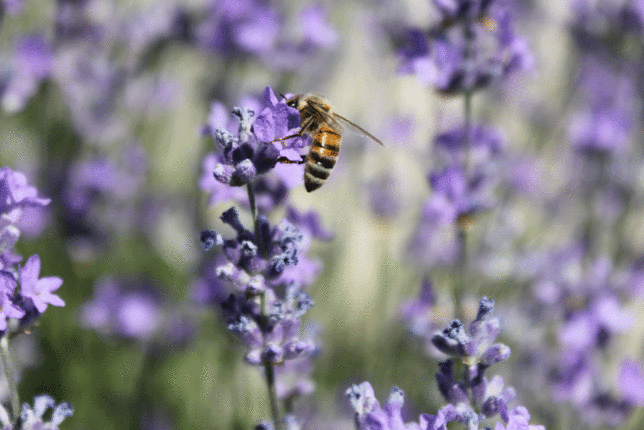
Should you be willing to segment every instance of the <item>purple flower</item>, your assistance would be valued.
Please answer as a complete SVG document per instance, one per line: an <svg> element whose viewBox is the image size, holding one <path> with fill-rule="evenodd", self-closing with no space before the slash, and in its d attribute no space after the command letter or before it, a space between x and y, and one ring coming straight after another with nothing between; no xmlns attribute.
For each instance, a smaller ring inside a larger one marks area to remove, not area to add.
<svg viewBox="0 0 644 430"><path fill-rule="evenodd" d="M205 17L196 27L195 34L197 45L203 50L225 56L231 60L241 61L253 58L263 61L267 66L282 70L295 70L323 50L331 49L336 45L337 37L335 30L328 23L321 7L313 6L302 9L295 25L297 30L293 32L281 31L286 19L274 5L254 0L235 1L225 0L213 0ZM300 37L292 37L291 34L300 34Z"/></svg>
<svg viewBox="0 0 644 430"><path fill-rule="evenodd" d="M641 362L633 359L625 360L621 363L619 377L619 384L621 395L629 404L640 407L644 406L644 368Z"/></svg>
<svg viewBox="0 0 644 430"><path fill-rule="evenodd" d="M20 294L24 297L31 300L39 313L43 313L47 308L49 304L56 306L64 306L65 304L63 300L52 292L58 289L63 283L62 279L55 277L38 278L41 267L40 259L38 255L31 256L23 267L19 269Z"/></svg>
<svg viewBox="0 0 644 430"><path fill-rule="evenodd" d="M203 129L210 133L215 140L218 150L214 160L210 158L208 162L208 166L213 164L212 173L217 181L235 187L243 186L251 181L258 175L262 175L274 168L280 156L287 156L296 149L302 147L309 141L304 138L285 140L286 147L274 140L291 134L298 129L300 116L297 110L288 106L284 101L278 101L271 88L267 86L264 92L264 100L265 106L256 118L254 111L247 108L233 108L233 114L239 121L237 135L233 134L223 127L215 125L222 122L218 115L214 116L217 112L213 111L208 126ZM210 180L203 178L202 183L202 188L208 188L219 191Z"/></svg>
<svg viewBox="0 0 644 430"><path fill-rule="evenodd" d="M232 295L222 304L228 323L229 330L238 335L247 348L246 361L252 365L262 365L266 363L279 364L286 360L308 357L316 351L314 340L299 336L301 316L313 306L313 302L310 297L295 285L291 283L286 289L286 295L284 300L279 300L274 294L272 289L266 289L264 293L264 300L269 311L267 318L263 316L259 304L259 296L244 298Z"/></svg>
<svg viewBox="0 0 644 430"><path fill-rule="evenodd" d="M530 425L529 423L530 415L525 407L517 406L510 412L506 421L506 426L499 422L498 421L494 430L545 430L545 427L541 425Z"/></svg>
<svg viewBox="0 0 644 430"><path fill-rule="evenodd" d="M571 5L573 21L571 23L571 30L578 48L584 52L599 52L604 51L608 55L612 54L610 49L616 46L621 46L621 40L630 37L639 37L644 27L644 8L639 0L630 0L619 2L603 2L599 4L586 0L574 0ZM624 50L618 53L623 55ZM606 41L611 41L610 45Z"/></svg>
<svg viewBox="0 0 644 430"><path fill-rule="evenodd" d="M0 271L0 331L5 331L7 327L6 319L9 318L20 319L25 315L25 311L20 308L13 303L12 298L17 284L15 279L11 273L1 270Z"/></svg>
<svg viewBox="0 0 644 430"><path fill-rule="evenodd" d="M338 35L336 30L328 23L325 11L318 5L314 5L304 8L301 12L299 18L299 25L304 36L305 44L310 47L329 49L335 46L338 40Z"/></svg>
<svg viewBox="0 0 644 430"><path fill-rule="evenodd" d="M163 313L158 296L151 290L147 288L139 288L129 291L124 290L120 284L109 277L100 281L96 287L96 294L92 301L88 302L82 307L80 319L84 326L97 330L106 335L114 334L143 341L150 340L161 328Z"/></svg>
<svg viewBox="0 0 644 430"><path fill-rule="evenodd" d="M416 73L422 84L434 86L441 94L452 95L482 89L491 83L502 79L518 70L531 70L534 62L524 39L515 34L512 15L504 3L491 1L456 1L438 0L433 3L438 7L440 17L438 26L426 30L417 28L408 29L406 36L407 43L400 54L402 61L400 73Z"/></svg>
<svg viewBox="0 0 644 430"><path fill-rule="evenodd" d="M641 103L637 95L631 73L619 74L615 72L607 65L592 57L586 59L582 65L580 76L580 92L584 105L573 115L569 128L569 135L571 146L581 153L590 154L599 154L603 153L616 154L623 152L628 153L637 122L637 118L641 115Z"/></svg>
<svg viewBox="0 0 644 430"><path fill-rule="evenodd" d="M1 1L3 10L9 15L13 16L17 15L22 11L23 5L23 0L3 0Z"/></svg>
<svg viewBox="0 0 644 430"><path fill-rule="evenodd" d="M13 171L7 167L2 167L0 170L0 214L8 215L16 223L19 218L20 212L15 212L15 210L29 206L44 206L50 203L50 199L42 198L37 197L37 192L36 188L28 185L26 176L22 173Z"/></svg>
<svg viewBox="0 0 644 430"><path fill-rule="evenodd" d="M0 91L0 96L3 109L8 112L13 113L23 110L27 103L36 92L41 81L49 76L51 72L53 58L49 44L42 35L34 34L20 39L16 47L16 52L12 62L11 74L8 82Z"/></svg>
<svg viewBox="0 0 644 430"><path fill-rule="evenodd" d="M287 268L298 264L299 260L298 254L301 249L302 233L292 224L285 220L277 226L271 229L264 216L260 216L256 233L252 233L244 228L239 219L239 215L234 207L223 213L221 217L222 221L235 229L237 233L237 239L218 240L215 232L202 232L202 240L210 242L214 236L214 243L223 243L222 248L229 262L217 268L216 273L222 279L228 281L239 291L244 292L249 288L254 289L259 285L279 285L285 283L284 275Z"/></svg>
<svg viewBox="0 0 644 430"><path fill-rule="evenodd" d="M34 397L33 408L24 402L20 414L21 426L20 428L26 430L36 430L45 429L58 430L61 423L68 417L73 416L73 408L70 403L65 402L55 405L54 399L48 395L41 395ZM51 408L52 410L50 421L44 421L43 417L46 411Z"/></svg>
<svg viewBox="0 0 644 430"><path fill-rule="evenodd" d="M215 274L224 284L217 284L215 290L209 290L204 283L200 292L202 296L225 297L222 291L226 283L235 293L229 295L220 302L230 330L237 334L247 347L246 361L254 366L269 363L277 364L284 361L311 355L316 349L314 341L299 336L300 318L314 303L292 279L297 276L287 270L291 267L298 266L303 235L294 225L285 220L272 229L263 215L258 217L254 232L250 232L242 224L234 207L222 214L222 221L234 229L238 236L234 239L225 239L213 231L203 232L201 238L205 247L220 246L228 262L215 267ZM283 300L276 295L275 289L286 291Z"/></svg>

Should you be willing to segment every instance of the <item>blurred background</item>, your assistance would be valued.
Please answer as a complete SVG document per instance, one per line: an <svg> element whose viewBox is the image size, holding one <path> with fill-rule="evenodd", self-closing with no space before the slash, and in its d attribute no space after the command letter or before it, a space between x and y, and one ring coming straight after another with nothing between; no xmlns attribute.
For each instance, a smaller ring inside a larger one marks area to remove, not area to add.
<svg viewBox="0 0 644 430"><path fill-rule="evenodd" d="M481 171L486 185L463 244L432 174L444 171L454 150L449 136L466 122L463 93L441 83L444 73L433 30L450 28L444 17L460 2L411 0L345 1L235 0L139 1L81 0L37 1L3 0L0 39L0 165L22 172L51 204L23 215L16 251L24 257L40 254L43 276L59 276L64 282L58 293L67 306L46 311L34 332L11 340L20 370L19 389L24 402L43 392L73 404L75 413L61 428L146 429L248 429L270 416L263 371L243 363L244 348L228 331L210 292L217 254L202 252L199 232L210 227L231 238L233 232L218 219L227 208L237 206L246 225L250 225L246 190L214 183L208 157L217 148L207 126L234 123L228 113L236 106L262 106L266 86L278 93L317 93L329 98L338 112L384 141L384 147L347 131L337 165L323 187L312 193L304 191L301 165L283 165L269 173L257 206L275 225L291 211L318 214L321 231L305 251L312 268L308 291L316 305L304 318L304 329L315 337L320 348L307 371L316 391L292 400L305 428L353 429L353 413L343 394L350 384L369 380L383 403L394 384L406 391L405 420L416 420L420 412L434 413L443 404L433 379L440 357L427 340L456 316L472 321L481 296L494 298L502 329L500 339L512 348L512 358L495 368L517 392L517 402L530 410L532 420L549 428L641 428L644 424L639 395L626 390L620 377L623 359L640 365L644 355L642 301L644 293L644 174L641 112L644 4L637 0L492 2L508 14L479 19L497 46L480 46L480 58L492 55L502 71L467 92L471 105L470 124L478 130L468 156L472 171ZM567 354L578 335L587 333L592 357ZM444 195L468 194L474 184ZM284 194L276 203L276 187Z"/></svg>

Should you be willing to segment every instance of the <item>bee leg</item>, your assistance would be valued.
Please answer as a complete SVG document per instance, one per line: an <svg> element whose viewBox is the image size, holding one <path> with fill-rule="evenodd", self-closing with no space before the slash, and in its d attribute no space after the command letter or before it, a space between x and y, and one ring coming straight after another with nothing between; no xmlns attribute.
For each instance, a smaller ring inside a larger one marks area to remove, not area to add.
<svg viewBox="0 0 644 430"><path fill-rule="evenodd" d="M277 160L278 163L289 164L303 164L307 161L306 160L304 157L300 160L296 161L291 160L286 157L279 157Z"/></svg>
<svg viewBox="0 0 644 430"><path fill-rule="evenodd" d="M296 133L298 134L295 134L272 140L270 143L277 142L277 141L282 142L282 145L285 145L284 141L290 139L302 136L302 134L300 133Z"/></svg>

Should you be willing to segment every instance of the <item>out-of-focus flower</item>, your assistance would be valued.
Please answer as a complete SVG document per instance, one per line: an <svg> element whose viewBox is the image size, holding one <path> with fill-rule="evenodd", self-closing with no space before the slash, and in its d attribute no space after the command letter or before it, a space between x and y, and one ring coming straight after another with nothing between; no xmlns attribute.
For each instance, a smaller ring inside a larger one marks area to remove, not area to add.
<svg viewBox="0 0 644 430"><path fill-rule="evenodd" d="M18 41L7 80L0 87L0 96L2 108L9 113L22 111L30 99L35 95L42 80L48 77L51 72L53 57L50 45L41 34L33 34L24 37Z"/></svg>
<svg viewBox="0 0 644 430"><path fill-rule="evenodd" d="M570 143L576 150L589 154L599 154L603 153L614 154L629 150L635 128L642 109L631 74L619 74L611 70L609 65L603 64L595 58L586 58L581 68L579 88L579 94L583 104L582 109L574 114L569 127Z"/></svg>
<svg viewBox="0 0 644 430"><path fill-rule="evenodd" d="M73 416L73 408L70 403L64 402L56 405L54 399L48 395L40 395L34 397L33 408L26 403L23 404L20 414L21 426L20 428L26 430L39 430L43 429L54 430L58 430L61 423L68 417ZM45 421L43 417L45 413L50 407L52 410L50 421Z"/></svg>
<svg viewBox="0 0 644 430"><path fill-rule="evenodd" d="M574 0L571 4L571 31L578 48L584 52L603 52L610 54L612 49L618 50L619 56L623 56L626 53L621 42L631 37L640 37L644 27L644 8L639 0L628 0L616 2L605 1L600 3L587 0Z"/></svg>
<svg viewBox="0 0 644 430"><path fill-rule="evenodd" d="M116 281L110 278L106 278L98 283L96 287L96 296L82 307L80 318L83 325L96 330L105 335L117 335L144 341L150 340L160 330L163 318L163 312L158 295L147 288L125 289Z"/></svg>
<svg viewBox="0 0 644 430"><path fill-rule="evenodd" d="M500 179L498 169L505 144L501 134L492 128L474 126L467 137L463 127L458 127L440 134L436 138L432 157L439 166L428 172L428 182L433 192L423 206L419 221L408 246L408 254L411 260L428 268L454 264L460 255L462 245L459 239L459 231L468 229L478 213L493 207L496 200L495 191Z"/></svg>
<svg viewBox="0 0 644 430"><path fill-rule="evenodd" d="M620 367L619 384L621 395L630 405L639 406L644 406L644 368L641 362L636 360L624 360Z"/></svg>
<svg viewBox="0 0 644 430"><path fill-rule="evenodd" d="M367 183L367 187L370 209L375 216L382 220L392 220L397 216L402 208L402 204L396 178L389 172L378 176Z"/></svg>
<svg viewBox="0 0 644 430"><path fill-rule="evenodd" d="M50 199L37 197L37 192L36 188L28 185L26 176L22 173L13 171L7 167L2 167L0 170L0 213L4 218L9 217L9 219L16 223L21 213L15 210L29 206L44 206L50 203Z"/></svg>
<svg viewBox="0 0 644 430"><path fill-rule="evenodd" d="M23 8L23 0L2 0L1 2L0 8L9 15L14 16L19 14ZM0 14L0 19L4 18Z"/></svg>
<svg viewBox="0 0 644 430"><path fill-rule="evenodd" d="M532 70L534 61L525 40L515 33L512 13L504 2L494 1L437 1L433 2L439 11L438 23L430 29L411 28L406 31L406 41L400 53L402 61L399 71L403 73L415 73L423 84L433 86L438 92L449 95L481 89L519 70Z"/></svg>
<svg viewBox="0 0 644 430"><path fill-rule="evenodd" d="M205 18L195 27L195 37L197 45L202 49L231 59L242 60L249 58L257 58L264 62L267 66L281 70L295 70L322 51L336 47L337 34L327 21L324 10L319 6L311 6L303 8L292 26L285 25L287 19L272 2L265 2L253 0L236 1L226 0L212 0ZM281 31L285 28L293 28L297 31Z"/></svg>

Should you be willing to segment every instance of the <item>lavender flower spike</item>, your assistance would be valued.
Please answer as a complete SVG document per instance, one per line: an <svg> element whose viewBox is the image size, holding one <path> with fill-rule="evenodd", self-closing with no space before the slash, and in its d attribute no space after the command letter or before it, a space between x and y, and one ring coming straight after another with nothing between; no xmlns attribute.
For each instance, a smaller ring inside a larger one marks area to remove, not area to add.
<svg viewBox="0 0 644 430"><path fill-rule="evenodd" d="M27 403L23 404L20 417L22 423L21 430L40 430L44 429L51 430L59 430L58 426L65 418L73 415L73 408L70 403L65 402L61 403L56 406L53 398L48 395L39 395L34 398L34 405L32 409ZM49 407L53 409L50 421L48 422L43 420L43 416Z"/></svg>

